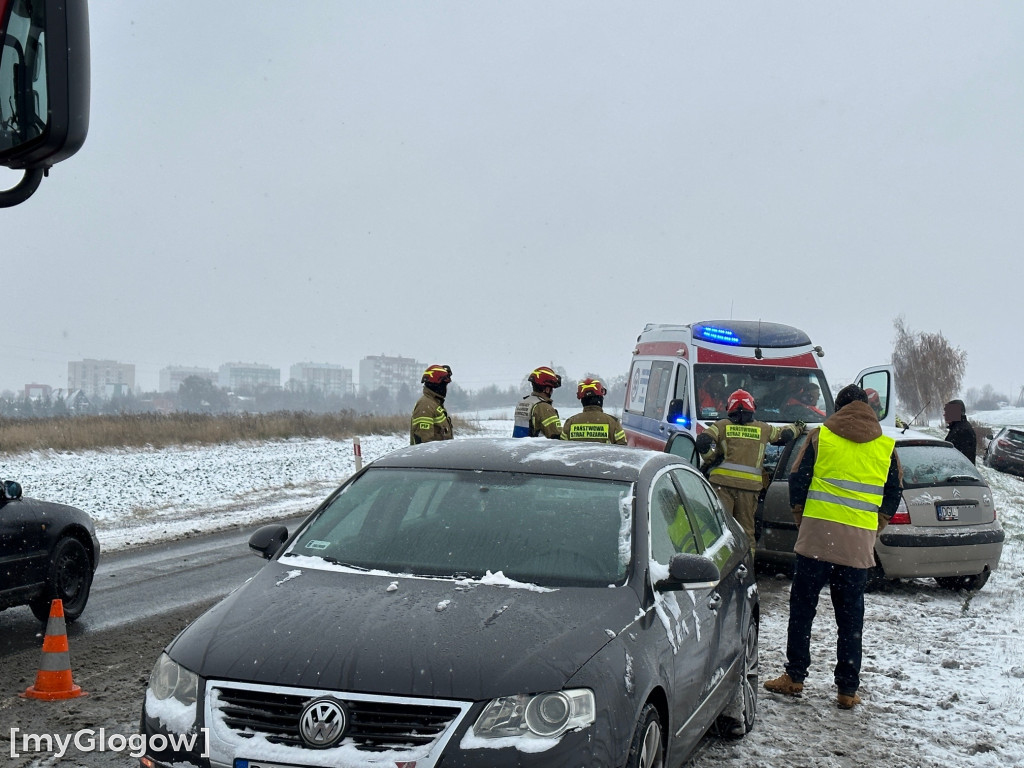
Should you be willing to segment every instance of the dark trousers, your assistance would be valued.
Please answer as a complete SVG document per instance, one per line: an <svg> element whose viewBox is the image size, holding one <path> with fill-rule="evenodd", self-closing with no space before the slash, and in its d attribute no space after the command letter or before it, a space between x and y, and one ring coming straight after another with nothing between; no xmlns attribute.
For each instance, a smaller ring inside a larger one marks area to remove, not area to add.
<svg viewBox="0 0 1024 768"><path fill-rule="evenodd" d="M851 695L857 692L862 658L862 637L864 610L864 594L868 573L867 569L848 567L806 557L797 554L790 596L786 671L795 682L804 682L811 661L810 654L811 630L821 590L828 582L838 628L837 661L834 671L835 682L841 694Z"/></svg>

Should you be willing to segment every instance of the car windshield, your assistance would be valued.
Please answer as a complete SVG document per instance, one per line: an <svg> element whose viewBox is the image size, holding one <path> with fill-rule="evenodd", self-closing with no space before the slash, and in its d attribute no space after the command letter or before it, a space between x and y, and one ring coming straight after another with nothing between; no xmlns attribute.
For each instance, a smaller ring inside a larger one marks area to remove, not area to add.
<svg viewBox="0 0 1024 768"><path fill-rule="evenodd" d="M289 548L283 557L314 556L331 563L392 573L454 578L479 578L500 572L508 579L545 586L605 586L624 581L630 559L633 486L629 483L520 473L421 469L371 468L334 496Z"/></svg>
<svg viewBox="0 0 1024 768"><path fill-rule="evenodd" d="M904 487L951 484L984 484L985 482L978 470L963 454L951 446L938 444L897 444L897 453L902 466Z"/></svg>
<svg viewBox="0 0 1024 768"><path fill-rule="evenodd" d="M831 396L821 370L763 365L735 365L699 364L695 367L694 381L697 393L698 418L702 420L715 420L726 417L726 399L730 393L738 389L744 389L754 396L757 407L756 418L769 422L791 422L799 420L808 423L822 422L834 410Z"/></svg>

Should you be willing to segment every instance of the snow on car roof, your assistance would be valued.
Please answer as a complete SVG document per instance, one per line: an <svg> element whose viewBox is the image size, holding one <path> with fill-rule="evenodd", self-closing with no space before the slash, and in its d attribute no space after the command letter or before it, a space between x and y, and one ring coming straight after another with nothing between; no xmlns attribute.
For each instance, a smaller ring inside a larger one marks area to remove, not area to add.
<svg viewBox="0 0 1024 768"><path fill-rule="evenodd" d="M398 449L373 463L379 467L412 467L510 471L518 470L541 474L554 474L631 481L636 480L641 469L652 461L679 463L679 458L665 453L623 446L553 440L542 438L508 438L482 437L429 443Z"/></svg>

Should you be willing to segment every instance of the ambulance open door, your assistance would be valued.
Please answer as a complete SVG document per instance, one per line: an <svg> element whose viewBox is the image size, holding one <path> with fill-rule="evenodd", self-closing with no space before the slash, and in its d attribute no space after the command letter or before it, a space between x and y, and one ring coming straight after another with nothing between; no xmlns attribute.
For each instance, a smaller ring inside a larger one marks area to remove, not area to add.
<svg viewBox="0 0 1024 768"><path fill-rule="evenodd" d="M878 413L880 424L896 427L896 394L894 368L890 365L883 365L868 368L863 370L857 375L856 383L868 393L870 400L874 401L874 394L877 394L877 406L873 401L872 404Z"/></svg>

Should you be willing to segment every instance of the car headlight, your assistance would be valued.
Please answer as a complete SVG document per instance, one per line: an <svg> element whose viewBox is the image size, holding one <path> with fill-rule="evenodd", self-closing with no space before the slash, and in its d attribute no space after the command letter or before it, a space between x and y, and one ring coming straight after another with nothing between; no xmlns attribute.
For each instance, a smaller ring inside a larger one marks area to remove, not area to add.
<svg viewBox="0 0 1024 768"><path fill-rule="evenodd" d="M473 727L474 735L483 738L529 737L544 738L554 738L569 730L583 728L593 723L595 719L595 704L593 692L587 689L571 689L530 695L526 694L495 698L485 708Z"/></svg>
<svg viewBox="0 0 1024 768"><path fill-rule="evenodd" d="M154 696L159 700L165 700L172 697L179 702L186 705L191 705L196 702L198 689L198 676L175 662L165 653L161 653L150 675L149 687Z"/></svg>

